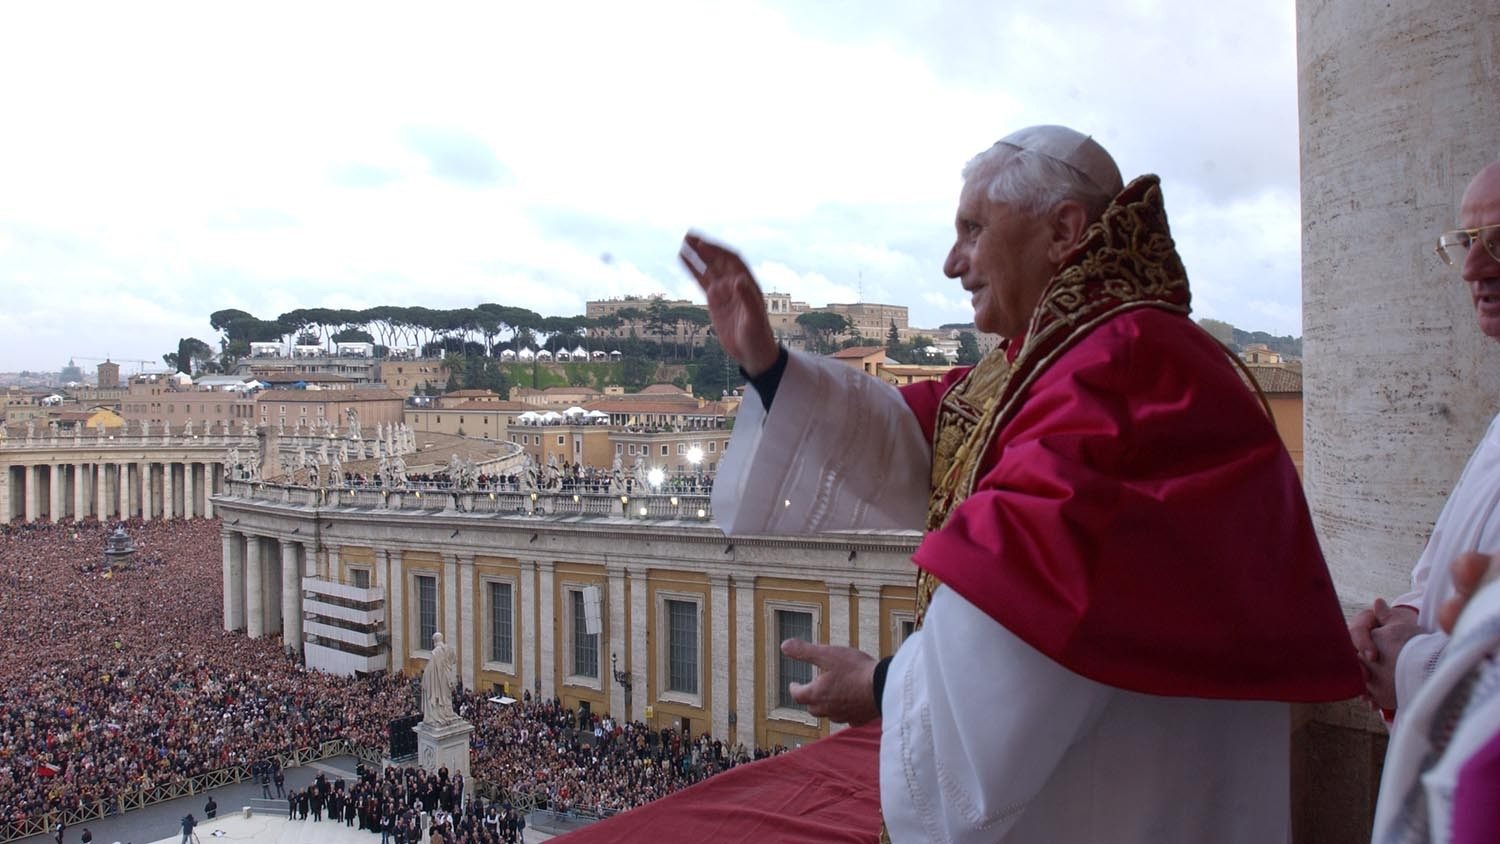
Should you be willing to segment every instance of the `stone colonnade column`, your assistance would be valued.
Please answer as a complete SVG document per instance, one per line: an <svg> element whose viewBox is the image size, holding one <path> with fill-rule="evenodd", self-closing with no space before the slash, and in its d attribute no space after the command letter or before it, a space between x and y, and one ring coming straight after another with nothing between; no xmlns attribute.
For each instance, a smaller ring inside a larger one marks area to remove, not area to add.
<svg viewBox="0 0 1500 844"><path fill-rule="evenodd" d="M625 638L625 570L617 568L608 570L609 655L623 657L622 666L634 674L634 666L630 664ZM609 712L617 719L629 720L625 702L624 685L614 681L612 674L609 678L610 689ZM644 618L632 619L633 624L644 624Z"/></svg>
<svg viewBox="0 0 1500 844"><path fill-rule="evenodd" d="M8 523L13 519L11 489L11 466L0 466L0 521Z"/></svg>
<svg viewBox="0 0 1500 844"><path fill-rule="evenodd" d="M169 520L175 518L177 514L175 503L175 471L177 464L171 461L163 461L162 466L162 518Z"/></svg>
<svg viewBox="0 0 1500 844"><path fill-rule="evenodd" d="M195 467L200 464L193 461L188 461L183 464L184 471L183 518L191 519L197 516L196 497L196 486L194 477Z"/></svg>
<svg viewBox="0 0 1500 844"><path fill-rule="evenodd" d="M89 483L87 466L81 463L72 465L73 499L73 517L75 522L83 520L89 513L88 501L91 484Z"/></svg>
<svg viewBox="0 0 1500 844"><path fill-rule="evenodd" d="M399 672L404 671L407 655L405 606L404 608L406 579L401 550L386 550L389 568L389 579L387 603L388 609L388 629L390 640L392 663L392 671Z"/></svg>
<svg viewBox="0 0 1500 844"><path fill-rule="evenodd" d="M539 560L537 564L539 575L539 637L540 655L538 673L541 684L541 696L546 699L556 695L556 621L554 607L554 563L550 560Z"/></svg>
<svg viewBox="0 0 1500 844"><path fill-rule="evenodd" d="M459 611L457 593L458 586L457 559L456 554L444 552L442 556L442 598L440 615L437 621L437 631L443 634L445 642L455 649L459 661L466 659L467 654L463 652L459 638ZM431 642L422 642L419 647L430 650Z"/></svg>
<svg viewBox="0 0 1500 844"><path fill-rule="evenodd" d="M734 579L736 654L735 667L737 688L736 701L736 741L751 749L755 746L756 713L755 696L763 679L763 674L756 674L754 659L758 627L755 622L755 610L754 579L748 577ZM775 654L768 654L767 659L775 659Z"/></svg>
<svg viewBox="0 0 1500 844"><path fill-rule="evenodd" d="M1304 350L1305 487L1325 557L1346 615L1408 590L1410 572L1449 493L1495 412L1494 396L1500 391L1500 345L1479 332L1470 291L1458 272L1432 254L1438 233L1459 227L1459 204L1468 181L1497 155L1500 110L1493 107L1500 56L1500 3L1463 0L1384 4L1350 0L1300 0L1296 2ZM1310 726L1294 733L1291 781L1307 794L1293 794L1293 841L1368 840L1387 731L1362 703L1325 706L1293 722Z"/></svg>
<svg viewBox="0 0 1500 844"><path fill-rule="evenodd" d="M534 560L520 559L519 564L519 605L521 609L521 682L523 690L529 690L536 694L539 688L538 665L539 642L536 634L540 609L535 587L536 565Z"/></svg>
<svg viewBox="0 0 1500 844"><path fill-rule="evenodd" d="M66 514L64 500L65 473L64 468L61 464L52 463L48 467L50 473L49 494L49 519L54 523L60 522Z"/></svg>
<svg viewBox="0 0 1500 844"><path fill-rule="evenodd" d="M138 474L138 484L140 492L139 507L139 513L142 521L149 521L153 515L154 508L151 472L151 463L142 461L137 464Z"/></svg>
<svg viewBox="0 0 1500 844"><path fill-rule="evenodd" d="M724 574L709 574L710 590L710 611L707 616L711 634L707 664L710 670L710 679L712 732L715 737L727 739L729 735L728 713L731 707L729 697L729 577Z"/></svg>
<svg viewBox="0 0 1500 844"><path fill-rule="evenodd" d="M302 625L300 548L298 541L280 540L281 562L281 608L283 645L293 648L296 652L301 653L303 649L302 635L303 629Z"/></svg>
<svg viewBox="0 0 1500 844"><path fill-rule="evenodd" d="M245 571L244 538L235 531L223 531L223 626L226 631L235 631L245 628Z"/></svg>
<svg viewBox="0 0 1500 844"><path fill-rule="evenodd" d="M473 691L475 680L475 667L480 661L475 639L475 608L474 555L466 553L458 555L457 563L459 602L459 648L462 659L460 675L465 688Z"/></svg>
<svg viewBox="0 0 1500 844"><path fill-rule="evenodd" d="M826 580L829 603L829 635L828 644L832 646L845 647L850 646L850 616L849 611L850 581Z"/></svg>
<svg viewBox="0 0 1500 844"><path fill-rule="evenodd" d="M102 523L109 519L111 515L110 508L112 503L108 493L108 485L107 478L109 464L101 463L94 463L94 506L96 518Z"/></svg>
<svg viewBox="0 0 1500 844"><path fill-rule="evenodd" d="M38 465L29 465L24 468L25 487L24 494L24 509L25 521L29 523L37 521L40 515L40 478L42 467Z"/></svg>
<svg viewBox="0 0 1500 844"><path fill-rule="evenodd" d="M631 720L644 721L645 708L651 700L651 689L647 641L648 608L647 569L642 565L629 570L631 618L630 631L630 668L633 678Z"/></svg>
<svg viewBox="0 0 1500 844"><path fill-rule="evenodd" d="M875 584L856 585L858 621L858 648L866 653L879 659L883 656L880 652L880 601L879 586Z"/></svg>
<svg viewBox="0 0 1500 844"><path fill-rule="evenodd" d="M117 514L122 521L128 519L133 513L130 498L129 463L120 462L115 464L116 469L115 478L116 482L115 493L117 500Z"/></svg>
<svg viewBox="0 0 1500 844"><path fill-rule="evenodd" d="M205 463L203 490L203 517L208 518L213 518L215 514L214 507L211 497L214 493L222 475L221 464L215 462Z"/></svg>
<svg viewBox="0 0 1500 844"><path fill-rule="evenodd" d="M261 541L258 536L250 534L246 536L245 549L246 631L249 638L259 638L265 635L265 595L263 574Z"/></svg>

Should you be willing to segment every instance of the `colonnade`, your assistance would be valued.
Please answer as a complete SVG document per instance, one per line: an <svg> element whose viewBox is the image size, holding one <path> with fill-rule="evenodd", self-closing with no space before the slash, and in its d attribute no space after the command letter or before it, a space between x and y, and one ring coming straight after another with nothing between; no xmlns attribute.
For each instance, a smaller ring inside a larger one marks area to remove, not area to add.
<svg viewBox="0 0 1500 844"><path fill-rule="evenodd" d="M302 648L303 609L301 599L303 575L314 576L318 573L306 568L312 564L303 542L225 530L223 535L223 626L226 631L243 631L251 638L259 638L279 632L285 643L300 652Z"/></svg>
<svg viewBox="0 0 1500 844"><path fill-rule="evenodd" d="M223 461L133 456L129 459L105 459L96 453L75 460L55 453L31 459L9 460L0 464L0 521L7 522L19 517L27 521L97 518L101 521L137 517L142 519L212 517L215 511L212 497L222 491Z"/></svg>
<svg viewBox="0 0 1500 844"><path fill-rule="evenodd" d="M912 614L911 535L862 537L853 558L846 540L799 538L726 544L721 533L697 522L666 521L649 529L615 518L592 523L458 512L414 513L335 508L239 497L231 493L220 498L223 546L223 627L254 638L275 637L304 656L309 667L341 673L381 671L420 673L436 631L453 649L463 687L519 697L526 692L657 726L685 725L750 745L795 744L828 733L832 725L784 703L779 663L780 617L798 616L805 636L882 655L895 649ZM686 605L697 617L681 629L673 621Z"/></svg>

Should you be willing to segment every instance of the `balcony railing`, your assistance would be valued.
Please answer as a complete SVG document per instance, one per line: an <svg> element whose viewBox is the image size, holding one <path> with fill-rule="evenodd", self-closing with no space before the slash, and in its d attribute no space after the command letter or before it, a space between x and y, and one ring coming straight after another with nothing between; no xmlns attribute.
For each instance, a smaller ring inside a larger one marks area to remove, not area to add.
<svg viewBox="0 0 1500 844"><path fill-rule="evenodd" d="M321 507L420 513L459 513L500 517L580 517L662 521L666 520L708 522L713 516L708 490L692 494L617 495L603 492L540 491L532 493L509 491L460 490L428 482L420 488L390 489L375 487L321 489L272 483L227 480L221 497L299 507Z"/></svg>

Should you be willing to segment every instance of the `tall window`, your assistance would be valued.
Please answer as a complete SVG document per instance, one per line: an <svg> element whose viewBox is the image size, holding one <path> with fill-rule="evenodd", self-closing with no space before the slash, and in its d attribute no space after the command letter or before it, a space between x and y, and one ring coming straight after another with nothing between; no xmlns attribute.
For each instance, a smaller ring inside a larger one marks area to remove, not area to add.
<svg viewBox="0 0 1500 844"><path fill-rule="evenodd" d="M573 646L573 669L571 673L578 676L598 678L598 634L587 633L587 625L584 594L582 590L570 590L570 597L572 608Z"/></svg>
<svg viewBox="0 0 1500 844"><path fill-rule="evenodd" d="M370 584L370 572L368 569L356 568L351 568L350 571L354 586L358 588L367 589Z"/></svg>
<svg viewBox="0 0 1500 844"><path fill-rule="evenodd" d="M490 661L502 663L513 663L513 611L512 588L510 583L489 582L491 633Z"/></svg>
<svg viewBox="0 0 1500 844"><path fill-rule="evenodd" d="M792 659L780 653L778 648L778 707L805 710L805 706L795 701L791 696L788 687L790 682L809 683L813 676L813 666L809 663ZM813 618L811 613L788 610L776 610L777 641L784 641L790 638L797 638L810 641L813 636Z"/></svg>
<svg viewBox="0 0 1500 844"><path fill-rule="evenodd" d="M668 690L696 695L699 691L698 665L698 629L697 604L688 601L666 600L668 619Z"/></svg>
<svg viewBox="0 0 1500 844"><path fill-rule="evenodd" d="M432 637L437 631L437 589L435 576L416 575L419 616L419 624L417 648L424 650L432 648Z"/></svg>

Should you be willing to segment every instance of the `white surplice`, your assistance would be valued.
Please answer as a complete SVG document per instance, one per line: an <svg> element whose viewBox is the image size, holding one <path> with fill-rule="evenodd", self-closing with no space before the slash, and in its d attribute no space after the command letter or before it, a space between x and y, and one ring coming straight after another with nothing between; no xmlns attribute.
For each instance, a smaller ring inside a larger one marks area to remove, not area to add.
<svg viewBox="0 0 1500 844"><path fill-rule="evenodd" d="M1409 701L1402 703L1400 720L1389 744L1376 812L1374 841L1380 844L1439 844L1452 840L1455 796L1464 765L1500 732L1500 618L1500 582L1491 582L1474 595L1455 628L1452 643L1444 650L1434 672Z"/></svg>
<svg viewBox="0 0 1500 844"><path fill-rule="evenodd" d="M1059 666L948 588L937 590L922 629L907 639L891 663L884 692L880 771L882 810L894 842L1248 842L1285 842L1289 833L1289 710L1286 704L1160 697L1129 692L1096 683ZM727 534L802 534L833 530L922 529L929 492L930 450L919 425L895 389L837 361L792 353L768 415L753 390L746 398L714 488L714 513Z"/></svg>
<svg viewBox="0 0 1500 844"><path fill-rule="evenodd" d="M1437 628L1437 611L1453 591L1450 569L1452 563L1462 554L1473 551L1489 554L1500 552L1500 519L1495 518L1500 499L1500 415L1496 416L1467 464L1438 518L1428 543L1413 570L1411 591L1393 600L1393 604L1418 608L1418 621L1424 632L1410 639L1399 654L1396 667L1397 723L1401 720L1406 704L1414 698L1427 678L1432 675L1448 641L1448 636Z"/></svg>

